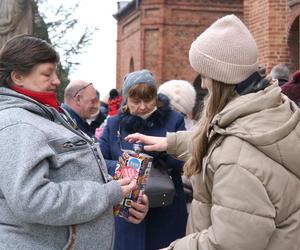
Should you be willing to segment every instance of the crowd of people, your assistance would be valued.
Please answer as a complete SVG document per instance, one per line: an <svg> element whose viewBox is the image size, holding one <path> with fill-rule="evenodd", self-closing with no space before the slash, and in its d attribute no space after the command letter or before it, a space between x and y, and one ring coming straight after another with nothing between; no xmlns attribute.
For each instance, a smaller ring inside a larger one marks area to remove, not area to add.
<svg viewBox="0 0 300 250"><path fill-rule="evenodd" d="M201 77L201 87L208 90L199 120L193 119L192 112L196 102L196 90L189 81L174 79L158 85L152 72L147 69L141 69L125 74L121 90L112 89L105 101L92 83L76 79L71 81L65 89L63 104L57 101L56 92L60 82L56 72L59 56L52 46L45 41L29 35L18 35L7 41L0 51L0 235L0 249L84 249L145 250L168 249L180 250L221 249L229 250L298 249L300 244L300 199L296 192L300 189L300 170L298 159L300 152L300 70L290 74L287 65L277 64L268 75L259 65L257 48L254 38L243 22L234 15L227 15L217 20L192 43L189 52L189 64ZM113 215L113 207L118 204L137 187L136 180L129 178L117 179L113 178L122 153L127 150L134 150L134 143L142 144L144 152L153 157L153 169L159 161L174 184L175 190L174 200L169 206L149 207L148 195L144 194L138 202L131 201L128 219ZM186 198L185 185L192 186L192 201Z"/></svg>

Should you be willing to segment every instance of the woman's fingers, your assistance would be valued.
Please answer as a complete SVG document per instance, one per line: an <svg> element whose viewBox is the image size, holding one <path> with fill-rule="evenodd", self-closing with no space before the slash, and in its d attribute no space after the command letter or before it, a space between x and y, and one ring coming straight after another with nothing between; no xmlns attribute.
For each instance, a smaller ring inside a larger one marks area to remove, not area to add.
<svg viewBox="0 0 300 250"><path fill-rule="evenodd" d="M145 135L138 133L133 133L135 134L131 134L125 137L125 141L126 140L131 143L146 143L147 139Z"/></svg>
<svg viewBox="0 0 300 250"><path fill-rule="evenodd" d="M147 213L149 208L148 199L146 195L143 195L142 199L142 203L131 202L131 208L129 209L130 215L128 219L131 223L137 224L141 222L145 217Z"/></svg>
<svg viewBox="0 0 300 250"><path fill-rule="evenodd" d="M147 151L158 151L158 152L162 151L166 151L167 147L168 146L166 137L162 137L148 136L138 133L134 133L127 136L125 139L126 140L131 143L140 143L145 144L144 146L144 150Z"/></svg>
<svg viewBox="0 0 300 250"><path fill-rule="evenodd" d="M128 195L136 186L136 180L134 179L126 178L122 178L124 179L120 179L116 181L120 184L122 192L122 196L124 197Z"/></svg>

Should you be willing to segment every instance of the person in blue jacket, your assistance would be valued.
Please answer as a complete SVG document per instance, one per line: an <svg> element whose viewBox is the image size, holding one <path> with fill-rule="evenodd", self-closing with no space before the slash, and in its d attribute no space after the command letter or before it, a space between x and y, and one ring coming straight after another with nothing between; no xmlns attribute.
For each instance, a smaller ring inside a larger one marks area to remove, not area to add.
<svg viewBox="0 0 300 250"><path fill-rule="evenodd" d="M157 90L154 78L151 72L145 69L127 74L124 79L123 92L124 103L118 115L109 118L102 136L99 141L102 153L106 161L110 175L114 175L118 159L124 149L133 150L133 146L123 139L129 134L137 132L153 136L165 136L167 132L173 132L181 130L185 130L184 122L184 118L180 113L171 110L167 99L157 94ZM176 239L185 235L185 231L187 218L187 214L182 181L181 182L182 162L167 156L165 161L175 186L176 193L173 203L169 206L154 208L150 208L148 213L144 220L138 225L132 225L125 220L119 217L115 217L116 234L115 241L115 250L155 250L167 246Z"/></svg>

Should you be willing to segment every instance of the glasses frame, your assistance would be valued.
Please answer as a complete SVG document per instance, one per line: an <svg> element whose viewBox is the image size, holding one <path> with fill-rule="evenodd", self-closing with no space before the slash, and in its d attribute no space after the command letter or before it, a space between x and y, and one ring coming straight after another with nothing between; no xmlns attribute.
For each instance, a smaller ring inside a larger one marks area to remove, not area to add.
<svg viewBox="0 0 300 250"><path fill-rule="evenodd" d="M91 85L93 85L93 84L91 81L90 83L84 86L76 91L73 97L74 99L79 93L79 92L83 90Z"/></svg>

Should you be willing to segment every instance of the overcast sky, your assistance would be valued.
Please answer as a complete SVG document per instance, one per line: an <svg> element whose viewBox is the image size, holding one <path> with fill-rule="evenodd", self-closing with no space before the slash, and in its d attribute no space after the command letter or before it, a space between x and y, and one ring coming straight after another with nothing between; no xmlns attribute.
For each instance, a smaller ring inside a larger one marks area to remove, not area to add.
<svg viewBox="0 0 300 250"><path fill-rule="evenodd" d="M81 64L75 71L70 74L70 79L81 79L89 82L93 82L96 87L100 92L101 98L108 94L109 90L115 87L116 69L116 45L117 33L116 20L111 16L117 12L117 0L81 0L78 8L74 16L79 19L80 24L78 27L76 32L82 32L83 26L99 27L99 30L95 32L92 43L89 46L86 53L80 56L79 61L80 59ZM48 4L59 6L62 3L67 6L73 5L77 1L71 0L49 0ZM44 12L50 11L50 7L48 5L45 11L42 6L40 9Z"/></svg>

